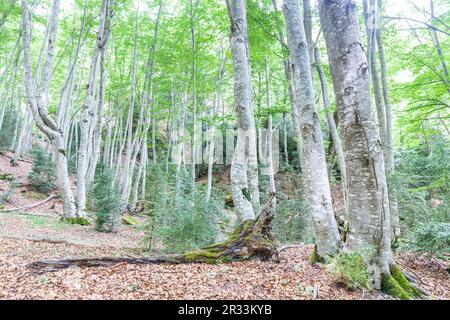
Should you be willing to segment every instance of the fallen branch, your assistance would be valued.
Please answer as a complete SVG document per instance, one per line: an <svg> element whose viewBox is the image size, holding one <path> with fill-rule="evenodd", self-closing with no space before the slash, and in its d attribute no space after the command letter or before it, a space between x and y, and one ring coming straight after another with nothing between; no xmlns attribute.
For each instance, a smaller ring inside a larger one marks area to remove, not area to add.
<svg viewBox="0 0 450 320"><path fill-rule="evenodd" d="M54 193L47 198L46 199L34 204L29 205L16 208L13 208L0 210L0 213L12 212L17 211L23 211L31 209L41 205L49 201L54 198L56 198L56 196Z"/></svg>
<svg viewBox="0 0 450 320"><path fill-rule="evenodd" d="M17 162L13 162L16 160L11 156L7 155L6 153L0 153L1 155L10 159L11 159L11 165L16 166L17 164ZM29 163L33 163L33 161L25 159L20 158L15 161L19 161Z"/></svg>
<svg viewBox="0 0 450 320"><path fill-rule="evenodd" d="M288 249L300 247L302 247L305 245L296 244L298 245L286 245L278 249L279 254L280 253L285 250Z"/></svg>
<svg viewBox="0 0 450 320"><path fill-rule="evenodd" d="M44 260L31 263L27 266L35 272L41 273L48 272L52 272L64 269L73 268L100 267L110 267L121 263L132 264L180 264L186 261L182 255L165 255L167 256L142 258L118 258L108 257L94 258L76 259L54 260Z"/></svg>
<svg viewBox="0 0 450 320"><path fill-rule="evenodd" d="M108 248L125 249L132 250L136 248L126 247L122 247L118 248L111 246L98 245L81 242L55 238L51 238L31 237L19 237L8 235L0 235L0 238L4 239L15 240L23 240L35 242L42 242L52 244L66 244L70 245L87 247L100 248Z"/></svg>
<svg viewBox="0 0 450 320"><path fill-rule="evenodd" d="M273 193L269 198L268 202L256 220L247 220L240 224L233 232L226 241L216 244L194 251L183 254L136 258L120 258L108 257L77 259L55 260L46 260L34 262L27 266L35 272L47 272L76 267L81 268L88 267L111 266L121 263L136 264L169 264L192 263L208 263L212 264L255 259L264 260L268 260L274 258L275 261L279 261L278 252L274 243L274 237L272 233L273 208L273 201L275 194Z"/></svg>

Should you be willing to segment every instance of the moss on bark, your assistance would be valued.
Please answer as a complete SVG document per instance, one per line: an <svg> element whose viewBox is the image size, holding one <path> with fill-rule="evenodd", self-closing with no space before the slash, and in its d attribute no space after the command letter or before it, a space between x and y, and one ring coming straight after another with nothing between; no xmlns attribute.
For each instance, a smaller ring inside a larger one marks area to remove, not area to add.
<svg viewBox="0 0 450 320"><path fill-rule="evenodd" d="M234 230L227 239L223 242L211 245L198 250L183 254L187 262L200 262L213 264L234 261L243 261L255 258L262 260L268 260L272 258L278 259L278 252L275 245L272 230L273 210L271 210L274 195L271 195L268 203L261 212L257 219L244 221L238 226Z"/></svg>
<svg viewBox="0 0 450 320"><path fill-rule="evenodd" d="M92 224L85 218L79 217L75 217L73 218L64 218L63 220L68 223L71 224L76 224L81 225L83 226Z"/></svg>
<svg viewBox="0 0 450 320"><path fill-rule="evenodd" d="M189 263L203 263L216 264L234 261L244 261L254 259L266 260L273 259L278 261L278 253L274 241L274 237L272 233L273 207L273 201L275 194L271 194L268 202L257 219L244 221L234 230L226 241L208 246L201 249L183 254L170 255L141 258L121 258L109 257L59 260L49 260L37 261L30 264L29 267L37 272L44 272L60 270L75 266L80 267L111 266L120 263L145 264L157 264L164 263L168 264ZM68 221L73 223L77 223L85 221L78 218L73 218Z"/></svg>
<svg viewBox="0 0 450 320"><path fill-rule="evenodd" d="M326 261L324 257L322 257L318 254L317 247L318 246L315 246L311 255L310 256L308 260L311 265L318 263L325 263Z"/></svg>
<svg viewBox="0 0 450 320"><path fill-rule="evenodd" d="M391 274L389 275L387 274L383 275L381 286L382 291L390 295L395 298L403 300L408 300L416 298L421 298L422 294L418 290L412 286L406 278L403 273L397 265L393 265L390 269Z"/></svg>

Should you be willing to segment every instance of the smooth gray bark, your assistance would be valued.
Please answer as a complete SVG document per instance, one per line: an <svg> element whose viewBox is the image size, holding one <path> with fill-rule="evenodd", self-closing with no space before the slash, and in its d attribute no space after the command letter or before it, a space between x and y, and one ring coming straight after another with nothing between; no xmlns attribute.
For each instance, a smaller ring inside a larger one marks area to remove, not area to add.
<svg viewBox="0 0 450 320"><path fill-rule="evenodd" d="M92 137L90 129L93 119L95 113L93 109L95 103L94 99L98 69L98 62L101 52L106 44L105 33L104 31L108 13L108 6L109 0L102 0L101 12L101 16L97 34L97 40L92 57L85 101L82 107L80 126L80 145L78 151L77 180L77 215L81 217L85 216L86 196L87 183L86 178L88 172L89 156L88 146L92 144Z"/></svg>
<svg viewBox="0 0 450 320"><path fill-rule="evenodd" d="M342 190L344 200L345 216L345 221L349 220L348 219L348 186L347 171L344 154L340 137L336 125L331 105L329 98L329 94L327 81L322 67L319 49L316 47L314 48L315 64L319 77L321 85L322 93L322 97L326 114L327 121L330 133L335 150L338 162L339 169L341 174Z"/></svg>
<svg viewBox="0 0 450 320"><path fill-rule="evenodd" d="M368 5L367 0L363 0L363 6L367 37L368 41L367 54L368 60L370 64L369 71L372 81L375 104L377 112L380 135L383 152L387 146L386 123L386 115L381 90L380 82L378 72L378 67L376 53L375 33L377 28L379 28L377 21L374 0L370 0Z"/></svg>
<svg viewBox="0 0 450 320"><path fill-rule="evenodd" d="M63 203L63 214L64 218L71 218L75 216L75 205L68 173L64 137L62 131L55 125L55 121L48 116L47 105L47 98L51 77L55 52L55 45L58 22L59 8L60 0L55 0L52 8L52 12L49 21L49 31L47 57L42 81L43 89L36 95L35 88L32 82L33 77L31 57L30 15L29 10L29 5L27 0L22 0L23 45L23 49L25 76L25 84L28 104L38 127L49 139L54 149L58 180L58 185L61 191Z"/></svg>
<svg viewBox="0 0 450 320"><path fill-rule="evenodd" d="M319 7L320 19L322 25L327 49L339 117L346 163L349 190L349 231L346 245L349 250L355 251L362 250L367 254L367 258L370 268L370 286L379 289L381 285L382 274L390 274L390 266L393 262L391 247L391 236L389 203L382 148L375 114L372 108L372 101L367 58L363 48L355 2L350 0L319 0Z"/></svg>
<svg viewBox="0 0 450 320"><path fill-rule="evenodd" d="M380 63L381 80L385 110L386 118L386 145L384 149L384 154L387 174L391 176L395 174L394 157L393 132L393 123L390 97L387 79L387 68L382 37L382 26L381 22L382 4L382 0L377 0L377 12L379 24L379 28L376 28L375 35L377 44ZM394 240L400 236L400 226L397 196L393 190L389 189L390 210L391 216L392 238Z"/></svg>
<svg viewBox="0 0 450 320"><path fill-rule="evenodd" d="M237 139L235 151L231 167L231 178L234 203L239 217L243 221L256 218L255 212L259 212L259 193L256 128L253 116L252 103L251 73L249 61L250 55L247 28L246 0L226 0L231 28L230 43L233 59L234 81L234 102L236 107L237 121Z"/></svg>
<svg viewBox="0 0 450 320"><path fill-rule="evenodd" d="M335 254L341 245L333 208L325 155L319 118L316 110L308 46L305 35L303 22L301 21L300 8L297 0L284 0L283 11L286 22L288 41L292 60L295 95L299 109L299 121L301 153L301 165L305 183L305 192L310 208L316 240L318 255L323 256Z"/></svg>

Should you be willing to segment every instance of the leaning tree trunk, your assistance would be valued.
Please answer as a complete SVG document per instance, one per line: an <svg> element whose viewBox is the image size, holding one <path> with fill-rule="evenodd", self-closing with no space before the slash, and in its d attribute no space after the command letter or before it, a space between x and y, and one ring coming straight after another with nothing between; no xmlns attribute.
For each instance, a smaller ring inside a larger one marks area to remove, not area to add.
<svg viewBox="0 0 450 320"><path fill-rule="evenodd" d="M308 47L303 24L301 20L299 4L297 0L285 0L283 4L283 11L286 21L288 40L292 60L295 95L300 115L299 124L301 143L301 165L306 187L305 194L311 208L311 213L317 245L317 254L322 257L336 253L340 245L339 233L333 210L331 195L319 117L315 109L315 102Z"/></svg>
<svg viewBox="0 0 450 320"><path fill-rule="evenodd" d="M53 65L55 54L55 43L58 23L59 7L60 0L55 0L49 22L49 36L47 57L42 80L42 87L37 96L33 82L32 84L33 75L31 57L30 14L28 0L22 0L23 45L23 49L25 76L25 83L27 99L34 118L38 127L49 139L54 149L56 166L58 179L58 185L61 191L63 202L63 217L67 219L71 219L75 217L75 205L70 183L67 166L67 162L65 146L65 140L62 131L48 114L46 106Z"/></svg>
<svg viewBox="0 0 450 320"><path fill-rule="evenodd" d="M353 252L362 250L367 253L366 257L369 267L369 285L374 288L384 290L391 294L406 298L419 295L413 289L395 264L391 249L390 217L387 186L385 174L384 161L379 132L372 104L367 58L363 48L355 2L351 0L319 0L319 7L320 18L327 48L339 116L347 167L349 187L349 232L346 247Z"/></svg>
<svg viewBox="0 0 450 320"><path fill-rule="evenodd" d="M274 217L273 210L273 201L275 194L271 193L267 203L259 215L255 220L246 220L236 227L227 240L223 242L211 245L198 250L182 254L137 258L125 258L109 257L59 260L45 260L33 262L27 266L35 272L47 272L76 267L87 267L112 266L120 263L139 264L169 264L192 263L207 263L211 264L232 262L233 261L246 261L254 259L265 261L272 259L279 262L278 251L274 242L274 236L272 232L272 221Z"/></svg>
<svg viewBox="0 0 450 320"><path fill-rule="evenodd" d="M259 206L258 176L256 131L251 103L251 74L249 60L249 47L247 31L246 4L246 0L227 0L227 5L231 27L230 43L233 57L234 83L234 100L237 112L237 127L238 127L236 147L231 168L231 175L233 198L239 218L243 220L249 220L254 219Z"/></svg>

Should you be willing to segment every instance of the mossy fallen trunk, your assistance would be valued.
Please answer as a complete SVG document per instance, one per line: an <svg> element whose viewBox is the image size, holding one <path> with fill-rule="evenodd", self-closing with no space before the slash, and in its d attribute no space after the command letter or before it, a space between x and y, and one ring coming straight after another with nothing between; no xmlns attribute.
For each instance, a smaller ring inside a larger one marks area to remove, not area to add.
<svg viewBox="0 0 450 320"><path fill-rule="evenodd" d="M273 259L278 262L278 252L274 242L274 236L272 232L272 221L274 217L272 207L275 194L271 194L267 204L261 212L257 219L242 222L232 233L226 241L183 254L136 258L121 258L107 257L76 259L52 260L45 260L34 262L27 266L35 272L48 272L77 267L79 268L88 267L112 266L120 263L139 264L169 264L192 263L207 263L212 264L236 261L244 261L253 259L266 260Z"/></svg>
<svg viewBox="0 0 450 320"><path fill-rule="evenodd" d="M240 224L232 233L226 241L216 244L191 252L184 254L184 258L189 262L220 263L234 261L243 261L253 259L259 259L265 261L271 259L278 261L278 252L274 242L275 238L272 232L272 221L274 217L272 207L275 194L271 194L267 203L256 220L247 220Z"/></svg>

